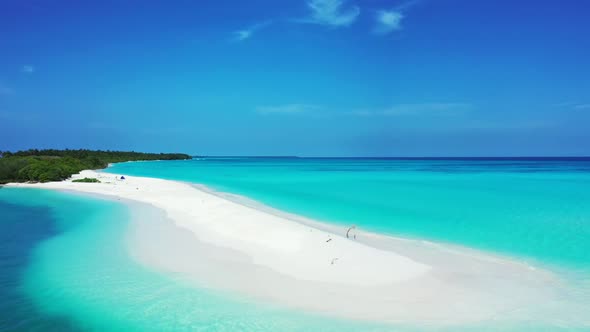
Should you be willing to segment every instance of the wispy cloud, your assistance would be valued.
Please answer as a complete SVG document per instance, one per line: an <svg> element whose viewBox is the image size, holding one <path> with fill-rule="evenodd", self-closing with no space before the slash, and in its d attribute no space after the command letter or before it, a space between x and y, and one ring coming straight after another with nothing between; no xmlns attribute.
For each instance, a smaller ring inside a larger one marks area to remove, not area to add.
<svg viewBox="0 0 590 332"><path fill-rule="evenodd" d="M382 9L377 11L375 15L375 25L373 31L375 34L384 35L388 34L394 31L401 30L402 28L402 21L405 17L405 12L411 7L417 4L421 0L410 0L412 1L407 1L393 8L389 9Z"/></svg>
<svg viewBox="0 0 590 332"><path fill-rule="evenodd" d="M12 88L5 86L1 84L0 85L0 95L10 95L14 94L14 90Z"/></svg>
<svg viewBox="0 0 590 332"><path fill-rule="evenodd" d="M304 114L316 113L322 109L320 106L307 104L285 104L287 105L271 106L263 106L256 108L256 113L265 115L272 114L301 114L306 113Z"/></svg>
<svg viewBox="0 0 590 332"><path fill-rule="evenodd" d="M346 6L345 4L346 0L307 0L307 6L310 12L308 17L303 19L297 20L298 22L305 23L317 24L335 27L341 27L348 26L355 22L360 13L360 9L357 5Z"/></svg>
<svg viewBox="0 0 590 332"><path fill-rule="evenodd" d="M250 38L258 31L268 26L273 22L269 21L265 21L253 25L244 29L238 30L233 32L234 36L233 40L239 42L244 41Z"/></svg>
<svg viewBox="0 0 590 332"><path fill-rule="evenodd" d="M576 105L577 103L569 101L565 101L567 102L562 102L551 105L551 106L560 108L565 107L570 107Z"/></svg>
<svg viewBox="0 0 590 332"><path fill-rule="evenodd" d="M6 110L0 110L0 119L9 119L18 117L18 114L14 112L4 111Z"/></svg>
<svg viewBox="0 0 590 332"><path fill-rule="evenodd" d="M35 121L42 119L42 118L41 114L33 112L26 112L10 111L2 109L0 109L0 119L3 119L17 121L20 123L25 123Z"/></svg>
<svg viewBox="0 0 590 332"><path fill-rule="evenodd" d="M404 2L396 6L394 9L400 11L404 11L420 3L423 0L411 0Z"/></svg>
<svg viewBox="0 0 590 332"><path fill-rule="evenodd" d="M397 104L382 108L343 110L338 110L318 105L308 104L289 104L274 106L262 106L255 109L256 113L263 115L279 114L288 115L296 115L331 117L346 116L373 117L417 116L457 116L473 111L474 107L471 103L455 102L431 102L429 103L419 103Z"/></svg>
<svg viewBox="0 0 590 332"><path fill-rule="evenodd" d="M365 109L348 112L348 114L359 116L406 116L429 115L438 115L449 116L460 115L470 111L473 109L473 105L468 103L417 103L413 104L401 104L393 105L389 107L381 109Z"/></svg>
<svg viewBox="0 0 590 332"><path fill-rule="evenodd" d="M31 65L24 65L23 67L22 65L21 71L26 74L31 74L35 72L35 67Z"/></svg>
<svg viewBox="0 0 590 332"><path fill-rule="evenodd" d="M402 29L401 23L404 16L401 12L393 10L390 11L386 10L379 10L376 14L376 23L375 27L373 31L377 34L388 34L393 31Z"/></svg>
<svg viewBox="0 0 590 332"><path fill-rule="evenodd" d="M569 101L567 102L563 102L551 105L554 107L561 108L567 108L575 110L579 110L590 109L590 105L589 103L585 103L573 102Z"/></svg>

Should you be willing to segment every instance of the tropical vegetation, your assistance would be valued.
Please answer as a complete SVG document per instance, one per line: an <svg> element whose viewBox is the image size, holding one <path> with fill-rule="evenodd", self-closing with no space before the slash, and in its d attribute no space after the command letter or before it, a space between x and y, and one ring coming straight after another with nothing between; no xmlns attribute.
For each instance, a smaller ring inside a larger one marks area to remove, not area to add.
<svg viewBox="0 0 590 332"><path fill-rule="evenodd" d="M57 150L51 149L43 150L31 149L26 151L10 152L11 151L0 152L0 184L11 182L37 182L60 181L68 178L72 175L86 169L100 169L105 168L111 163L130 161L169 160L176 160L191 159L190 155L177 153L150 153L111 151L103 151L99 150L95 151L82 149L78 150Z"/></svg>
<svg viewBox="0 0 590 332"><path fill-rule="evenodd" d="M88 183L100 183L101 181L95 178L91 178L85 177L86 178L76 179L71 182Z"/></svg>

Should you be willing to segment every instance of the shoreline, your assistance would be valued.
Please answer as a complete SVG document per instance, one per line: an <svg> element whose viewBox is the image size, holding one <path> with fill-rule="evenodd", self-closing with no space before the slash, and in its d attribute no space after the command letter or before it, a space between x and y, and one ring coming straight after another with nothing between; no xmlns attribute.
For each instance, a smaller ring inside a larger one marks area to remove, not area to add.
<svg viewBox="0 0 590 332"><path fill-rule="evenodd" d="M347 239L342 233L344 227L322 223L263 206L255 201L246 201L240 196L209 191L202 186L151 178L127 177L122 181L114 179L121 175L85 170L72 178L97 177L104 183L75 183L68 181L39 184L9 184L8 187L30 187L81 192L149 204L164 212L159 221L145 222L148 218L135 207L133 226L129 234L129 252L141 264L164 273L174 273L198 285L223 290L279 305L342 318L426 325L474 324L485 321L519 321L519 311L532 309L540 317L551 320L551 304L558 304L562 286L560 280L551 273L524 263L471 250L464 250L430 242L399 238L356 230L357 240Z"/></svg>
<svg viewBox="0 0 590 332"><path fill-rule="evenodd" d="M417 238L398 236L355 227L350 234L350 238L364 244L377 249L392 250L386 246L380 245L381 242L385 242L394 241L401 245L408 244L417 247L429 247L433 249L445 251L455 254L475 257L479 259L488 260L495 262L504 262L510 264L516 264L529 269L543 269L535 262L523 259L511 257L496 253L489 253L482 250L440 241L428 240ZM342 224L330 223L316 220L293 213L277 209L260 202L241 195L230 193L217 191L202 184L186 183L198 189L227 200L255 209L311 227L342 236L351 228Z"/></svg>

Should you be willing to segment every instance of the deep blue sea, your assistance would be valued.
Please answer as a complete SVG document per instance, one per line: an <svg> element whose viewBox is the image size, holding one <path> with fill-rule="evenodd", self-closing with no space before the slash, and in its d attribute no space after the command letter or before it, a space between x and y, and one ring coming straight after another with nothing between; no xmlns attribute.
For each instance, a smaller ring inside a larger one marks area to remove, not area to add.
<svg viewBox="0 0 590 332"><path fill-rule="evenodd" d="M590 159L337 159L275 158L200 158L188 161L145 162L116 164L105 171L132 175L149 176L204 184L214 189L246 196L273 207L331 223L354 224L365 230L463 245L536 263L575 275L581 285L590 285ZM528 323L509 328L490 325L445 329L382 325L333 319L258 303L213 290L196 288L172 276L149 270L135 262L128 254L125 239L129 226L129 211L125 204L67 193L33 189L0 188L0 331L348 331L584 331L589 329L558 326L538 326Z"/></svg>

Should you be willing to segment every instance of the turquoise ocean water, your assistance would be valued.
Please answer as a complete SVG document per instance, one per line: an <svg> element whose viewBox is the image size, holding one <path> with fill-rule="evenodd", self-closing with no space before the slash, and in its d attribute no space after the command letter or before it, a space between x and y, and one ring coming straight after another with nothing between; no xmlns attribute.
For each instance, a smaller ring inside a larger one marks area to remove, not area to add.
<svg viewBox="0 0 590 332"><path fill-rule="evenodd" d="M128 256L125 237L129 224L129 211L124 205L100 199L44 190L0 188L0 225L2 229L0 255L0 331L308 331L312 330L341 331L387 331L388 327L373 324L338 320L282 309L207 289L195 287L174 276L163 275L143 268Z"/></svg>
<svg viewBox="0 0 590 332"><path fill-rule="evenodd" d="M455 243L515 256L534 261L590 270L590 159L455 159L451 160L365 159L247 158L205 158L186 161L125 163L113 165L106 171L201 183L220 191L244 195L276 208L319 220L347 225L354 224L363 229L383 233Z"/></svg>
<svg viewBox="0 0 590 332"><path fill-rule="evenodd" d="M203 183L215 189L244 195L274 207L328 222L358 225L366 230L466 245L545 264L560 270L567 270L587 282L590 269L590 160L428 160L212 158L186 161L127 163L115 165L106 171ZM124 236L130 227L128 207L120 203L84 196L43 190L2 188L0 195L0 331L175 331L179 330L216 331L445 331L434 328L380 325L332 319L253 302L248 299L186 284L176 277L149 270L133 261L128 254ZM487 325L446 329L452 331L574 331L560 326L539 326L529 322L512 327Z"/></svg>

